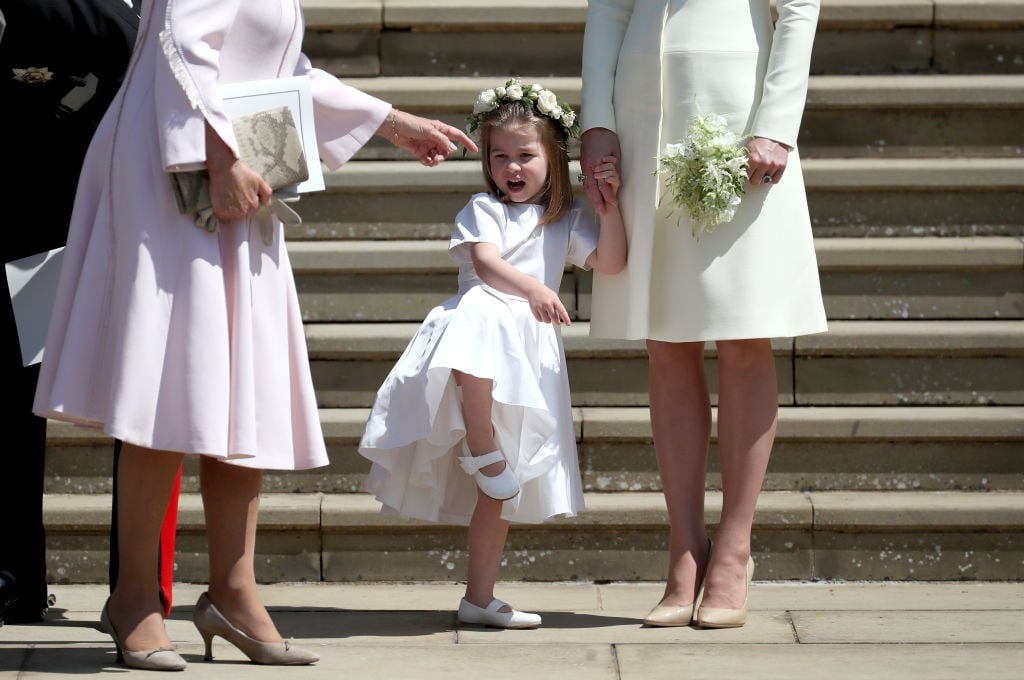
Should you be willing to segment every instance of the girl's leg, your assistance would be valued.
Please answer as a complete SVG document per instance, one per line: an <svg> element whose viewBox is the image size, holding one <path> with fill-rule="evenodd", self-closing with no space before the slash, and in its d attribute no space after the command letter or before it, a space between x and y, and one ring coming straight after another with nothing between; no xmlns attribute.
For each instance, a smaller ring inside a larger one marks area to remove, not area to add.
<svg viewBox="0 0 1024 680"><path fill-rule="evenodd" d="M262 470L232 465L204 455L200 462L201 489L207 529L210 570L209 598L226 619L255 639L264 642L278 642L282 639L264 606L257 591L254 569L255 542L260 493L263 474Z"/></svg>
<svg viewBox="0 0 1024 680"><path fill-rule="evenodd" d="M467 583L464 599L480 608L486 608L494 598L494 588L503 553L509 526L509 522L501 518L502 503L478 492L477 502L469 525L468 542L468 568ZM504 607L499 611L510 611L509 607Z"/></svg>
<svg viewBox="0 0 1024 680"><path fill-rule="evenodd" d="M648 341L650 396L650 416L656 456L670 524L668 578L661 604L667 606L684 606L694 602L707 561L708 541L704 518L704 500L707 457L711 427L711 413L703 361L704 342L678 343Z"/></svg>
<svg viewBox="0 0 1024 680"><path fill-rule="evenodd" d="M488 453L497 449L492 425L493 381L488 379L453 370L457 384L461 385L463 417L466 425L466 442L470 452L474 456ZM485 476L499 475L506 466L506 462L495 462L480 469Z"/></svg>
<svg viewBox="0 0 1024 680"><path fill-rule="evenodd" d="M118 463L117 516L118 579L109 601L108 610L111 621L125 648L131 652L173 647L163 624L163 606L153 582L158 573L159 540L164 517L183 457L180 453L153 450L123 443Z"/></svg>
<svg viewBox="0 0 1024 680"><path fill-rule="evenodd" d="M764 480L777 426L778 394L774 358L769 339L718 341L719 384L718 431L718 450L722 469L723 507L720 525L717 531L702 604L712 608L737 609L743 607L746 597L746 565L751 552L751 534L756 502Z"/></svg>

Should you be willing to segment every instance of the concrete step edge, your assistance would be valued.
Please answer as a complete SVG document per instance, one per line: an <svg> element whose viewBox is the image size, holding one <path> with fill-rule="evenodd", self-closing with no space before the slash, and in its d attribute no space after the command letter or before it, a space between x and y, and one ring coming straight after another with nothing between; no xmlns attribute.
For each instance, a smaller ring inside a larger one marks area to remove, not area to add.
<svg viewBox="0 0 1024 680"><path fill-rule="evenodd" d="M825 270L932 270L1024 269L1024 238L996 236L980 237L893 237L886 240L881 248L877 242L862 238L816 238L815 245L819 268ZM366 273L381 272L424 273L455 272L459 266L448 256L448 239L419 240L395 239L396 240L292 241L287 244L292 269L298 274L325 272Z"/></svg>
<svg viewBox="0 0 1024 680"><path fill-rule="evenodd" d="M587 0L448 0L426 3L421 0L302 0L307 30L413 29L512 30L551 30L555 29L582 30L586 16ZM821 6L818 29L837 29L915 27L1009 27L1024 24L1024 13L1016 0L967 0L935 2L931 0L825 0Z"/></svg>
<svg viewBox="0 0 1024 680"><path fill-rule="evenodd" d="M1024 492L909 491L817 492L767 491L761 492L755 517L755 530L842 530L861 533L871 530L903 530L924 533L940 531L1018 531L1024 528ZM374 532L437 525L381 514L378 502L369 494L269 494L261 495L260 529L266 531ZM552 519L542 525L516 525L514 531L528 531L539 526L568 525L582 530L612 526L662 526L666 524L664 497L660 492L590 493L585 494L586 509L578 517ZM44 499L44 523L50 533L101 534L109 532L110 494L45 494ZM201 531L204 526L200 494L184 493L179 500L179 531ZM721 492L707 492L708 524L716 524L721 508Z"/></svg>
<svg viewBox="0 0 1024 680"><path fill-rule="evenodd" d="M1024 355L1024 320L1005 320L933 321L929 320L861 321L829 321L829 332L790 339L772 339L776 353L793 353L798 356L822 354L843 355L904 355L916 353L947 356L958 355ZM308 324L305 329L311 359L394 357L403 350L419 324L410 323L338 323ZM589 322L579 321L562 330L568 356L629 355L645 355L645 344L639 340L613 340L589 337ZM713 357L713 344L708 343L707 354Z"/></svg>
<svg viewBox="0 0 1024 680"><path fill-rule="evenodd" d="M987 158L947 158L937 163L934 158L807 158L802 160L806 187L811 190L831 189L852 191L870 189L881 189L892 192L912 190L970 190L1017 189L1024 184L1024 158L991 157ZM410 196L442 190L471 194L483 187L479 160L451 160L434 168L427 168L414 161L393 161L362 160L351 162L334 171L325 172L326 192L331 193L377 192L402 194ZM570 176L575 177L579 169L578 161L570 161Z"/></svg>
<svg viewBox="0 0 1024 680"><path fill-rule="evenodd" d="M954 441L977 442L1024 441L1024 406L838 406L814 407L780 406L777 441ZM648 407L584 407L573 408L574 421L578 422L581 442L647 440L651 437ZM324 408L319 411L326 441L332 444L354 443L361 437L369 412L369 408ZM48 446L109 446L112 440L108 435L51 419L47 425ZM717 409L712 409L713 422L717 424Z"/></svg>
<svg viewBox="0 0 1024 680"><path fill-rule="evenodd" d="M966 110L1018 108L1024 105L1024 74L900 74L810 75L805 110L852 109L880 109L887 110L913 109ZM399 108L436 113L463 113L481 90L494 86L500 78L492 77L438 76L379 76L346 78L345 82L367 93L386 100ZM581 100L581 78L569 76L524 76L525 81L541 83L557 92L571 106L579 108Z"/></svg>

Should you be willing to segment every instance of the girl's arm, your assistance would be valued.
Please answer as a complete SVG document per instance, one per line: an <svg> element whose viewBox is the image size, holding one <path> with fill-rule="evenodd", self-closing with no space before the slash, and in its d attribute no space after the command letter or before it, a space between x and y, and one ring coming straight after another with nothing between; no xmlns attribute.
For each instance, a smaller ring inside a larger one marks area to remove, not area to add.
<svg viewBox="0 0 1024 680"><path fill-rule="evenodd" d="M571 325L568 313L557 293L535 278L521 272L502 258L497 246L490 243L479 242L468 245L475 270L480 279L489 286L501 292L518 296L527 300L534 316L540 323L563 323L567 326Z"/></svg>
<svg viewBox="0 0 1024 680"><path fill-rule="evenodd" d="M617 193L622 184L617 169L618 158L613 156L602 158L602 163L595 166L593 172L602 194L612 197L606 201L605 211L599 215L600 230L596 249L587 257L586 266L602 274L618 274L626 266L628 247L625 229L617 198Z"/></svg>

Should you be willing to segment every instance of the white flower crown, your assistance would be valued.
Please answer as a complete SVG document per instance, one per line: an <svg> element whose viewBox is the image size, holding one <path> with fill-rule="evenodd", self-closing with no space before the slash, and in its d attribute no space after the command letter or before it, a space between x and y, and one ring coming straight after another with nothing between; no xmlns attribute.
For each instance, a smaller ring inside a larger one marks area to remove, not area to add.
<svg viewBox="0 0 1024 680"><path fill-rule="evenodd" d="M516 101L521 101L540 115L548 117L560 124L567 138L578 137L580 129L576 114L570 106L560 99L551 91L536 83L525 87L519 78L512 78L502 86L484 90L479 93L474 104L473 113L467 117L467 129L470 134L476 136L477 129L489 113L505 103Z"/></svg>

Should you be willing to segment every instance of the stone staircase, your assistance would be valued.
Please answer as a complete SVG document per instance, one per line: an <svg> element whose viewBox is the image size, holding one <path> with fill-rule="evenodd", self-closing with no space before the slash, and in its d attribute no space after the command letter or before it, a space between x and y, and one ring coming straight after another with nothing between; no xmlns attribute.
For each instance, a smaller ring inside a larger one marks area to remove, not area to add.
<svg viewBox="0 0 1024 680"><path fill-rule="evenodd" d="M801 146L830 330L826 334L774 341L781 407L779 434L755 522L754 540L759 579L1024 580L1024 124L1024 0L823 0ZM256 568L262 581L451 580L465 574L465 529L381 517L373 499L360 491L369 465L354 450L375 391L429 307L455 292L455 266L445 253L452 217L483 182L473 155L426 170L375 141L339 172L328 174L326 192L301 199L304 224L287 234L305 317L311 360L332 462L326 469L267 475ZM308 29L305 49L315 63L404 109L460 124L477 91L511 75L542 81L577 107L585 0L304 0ZM560 291L576 322L564 334L588 510L578 518L512 528L501 578L529 580L661 580L667 527L648 425L646 359L642 343L589 339L590 277L570 270ZM49 430L46 513L51 581L105 582L110 498L111 440L53 422ZM205 541L195 461L188 461L183 479L176 574L181 581L205 579ZM717 460L712 455L707 517L714 526L721 503ZM710 345L705 356L714 390L715 351Z"/></svg>

